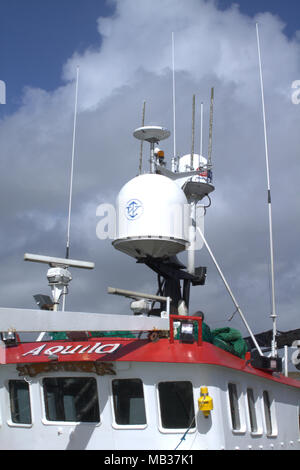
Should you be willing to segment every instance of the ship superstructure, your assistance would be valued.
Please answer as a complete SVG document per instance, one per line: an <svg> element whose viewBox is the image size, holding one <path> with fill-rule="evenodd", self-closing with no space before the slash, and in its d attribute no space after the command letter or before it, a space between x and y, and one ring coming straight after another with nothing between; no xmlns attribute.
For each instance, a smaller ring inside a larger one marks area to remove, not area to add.
<svg viewBox="0 0 300 470"><path fill-rule="evenodd" d="M122 188L117 199L118 225L113 246L148 267L158 276L158 292L144 293L109 286L108 293L130 299L131 314L113 315L65 311L62 305L71 277L69 269L76 268L93 269L93 263L27 254L25 260L49 264L47 276L53 298L39 298L40 310L0 309L2 340L0 347L0 448L5 449L142 449L154 450L257 449L300 449L299 428L300 383L282 374L282 362L279 356L264 354L241 311L241 317L249 332L252 348L236 330L211 331L202 312L191 312L189 301L191 288L201 289L205 285L206 267L195 267L196 236L199 231L201 245L206 244L201 223L205 210L199 203L213 191L211 165L201 154L189 154L175 160L172 170L167 170L159 143L171 133L159 126L144 126L134 131L134 137L150 142L150 172L135 177ZM24 342L21 338L24 332L36 333L37 341ZM178 253L188 251L188 269L177 258ZM197 217L197 209L201 212L200 223Z"/></svg>

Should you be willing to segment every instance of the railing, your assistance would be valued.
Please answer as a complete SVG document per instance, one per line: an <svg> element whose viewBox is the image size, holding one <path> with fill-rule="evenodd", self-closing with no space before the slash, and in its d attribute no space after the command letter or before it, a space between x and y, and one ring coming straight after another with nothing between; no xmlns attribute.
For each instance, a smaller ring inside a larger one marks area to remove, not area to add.
<svg viewBox="0 0 300 470"><path fill-rule="evenodd" d="M197 342L198 346L202 346L202 317L197 316L190 316L174 315L170 315L170 343L173 344L174 342L174 321L180 322L189 321L197 321L198 325L198 337Z"/></svg>

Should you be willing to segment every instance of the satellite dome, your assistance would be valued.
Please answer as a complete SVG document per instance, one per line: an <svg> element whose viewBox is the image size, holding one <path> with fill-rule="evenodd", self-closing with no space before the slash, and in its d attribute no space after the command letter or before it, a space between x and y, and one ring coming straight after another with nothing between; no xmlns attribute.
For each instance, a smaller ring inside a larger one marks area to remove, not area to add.
<svg viewBox="0 0 300 470"><path fill-rule="evenodd" d="M187 225L186 221L188 216L188 204L185 194L177 184L165 176L154 174L144 174L134 178L124 185L117 198L117 235L112 245L117 249L136 258L143 258L149 256L157 258L173 256L187 248L188 240L185 233Z"/></svg>

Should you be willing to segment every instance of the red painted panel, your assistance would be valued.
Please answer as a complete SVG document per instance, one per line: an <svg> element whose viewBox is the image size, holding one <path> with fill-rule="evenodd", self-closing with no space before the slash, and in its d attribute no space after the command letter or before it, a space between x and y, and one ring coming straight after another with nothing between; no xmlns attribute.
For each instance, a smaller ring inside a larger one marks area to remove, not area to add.
<svg viewBox="0 0 300 470"><path fill-rule="evenodd" d="M211 344L204 342L199 346L196 342L192 344L183 344L176 340L172 343L164 337L156 342L143 339L106 338L92 338L87 341L76 342L66 341L56 341L25 343L0 349L0 364L22 364L48 362L53 360L53 355L57 356L58 362L81 361L121 361L199 364L210 364L230 368L300 388L300 382L280 375L276 375L253 368L248 362L249 356L244 360L237 357Z"/></svg>

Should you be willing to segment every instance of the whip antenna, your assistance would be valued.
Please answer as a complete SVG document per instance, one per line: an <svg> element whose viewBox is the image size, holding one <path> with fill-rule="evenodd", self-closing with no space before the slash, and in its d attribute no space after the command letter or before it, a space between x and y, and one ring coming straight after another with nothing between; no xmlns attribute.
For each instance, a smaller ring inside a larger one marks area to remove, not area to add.
<svg viewBox="0 0 300 470"><path fill-rule="evenodd" d="M142 166L143 148L143 140L141 140L140 151L139 168L139 173L141 176L142 170ZM145 109L146 101L143 102L142 120L142 127L144 127L145 119Z"/></svg>
<svg viewBox="0 0 300 470"><path fill-rule="evenodd" d="M209 137L208 154L208 158L207 167L210 168L211 168L211 164L212 148L212 137L213 119L213 111L214 93L214 89L212 86L211 90L211 94L210 111L209 131Z"/></svg>
<svg viewBox="0 0 300 470"><path fill-rule="evenodd" d="M172 91L173 101L173 157L175 160L177 156L176 141L176 110L175 89L175 57L174 36L174 32L172 32L172 87L173 93Z"/></svg>
<svg viewBox="0 0 300 470"><path fill-rule="evenodd" d="M262 104L263 122L264 130L265 152L266 163L267 185L268 203L269 225L270 252L271 274L272 303L272 312L270 316L273 322L272 354L273 358L277 355L276 344L276 336L277 332L276 325L276 318L277 318L275 305L274 268L273 240L272 229L272 217L271 194L270 183L269 164L268 147L268 143L266 125L265 103L264 96L264 89L262 69L260 46L258 23L256 23L256 28L257 44L258 52L259 68L260 78L261 94Z"/></svg>
<svg viewBox="0 0 300 470"><path fill-rule="evenodd" d="M194 168L194 148L195 124L195 95L193 95L192 108L192 138L191 155L190 164L191 172Z"/></svg>
<svg viewBox="0 0 300 470"><path fill-rule="evenodd" d="M67 233L66 256L66 258L69 258L70 242L70 225L71 217L72 201L73 181L74 159L75 150L76 128L77 114L78 92L79 70L79 66L77 66L76 80L75 103L74 113L73 132L72 152L71 165L70 186L69 201L68 216Z"/></svg>
<svg viewBox="0 0 300 470"><path fill-rule="evenodd" d="M204 155L203 154L203 102L201 102L200 113L200 156Z"/></svg>

